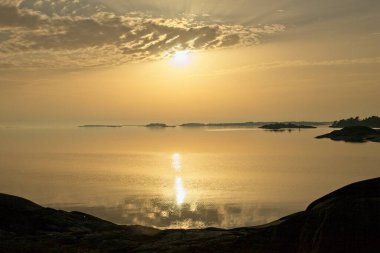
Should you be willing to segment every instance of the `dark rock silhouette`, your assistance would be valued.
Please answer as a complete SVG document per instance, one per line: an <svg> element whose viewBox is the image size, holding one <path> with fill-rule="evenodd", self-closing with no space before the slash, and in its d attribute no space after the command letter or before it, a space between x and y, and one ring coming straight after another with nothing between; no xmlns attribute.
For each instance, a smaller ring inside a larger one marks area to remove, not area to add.
<svg viewBox="0 0 380 253"><path fill-rule="evenodd" d="M293 214L266 225L254 227L240 228L228 230L214 228L185 230L161 230L139 226L120 226L80 212L67 212L43 207L23 198L4 194L0 194L0 252L243 252L276 253L374 253L380 252L380 178L375 178L346 186L327 195L311 203L305 211Z"/></svg>
<svg viewBox="0 0 380 253"><path fill-rule="evenodd" d="M354 142L368 142L366 141L380 142L380 130L376 130L368 127L362 126L353 126L349 127L344 127L343 129L339 130L335 130L330 133L315 137L319 139L324 138L329 138L333 140L339 141Z"/></svg>
<svg viewBox="0 0 380 253"><path fill-rule="evenodd" d="M300 129L306 129L317 128L313 126L303 125L298 125L290 123L275 123L273 124L269 124L261 126L260 128L274 130L287 129L291 129L295 128Z"/></svg>

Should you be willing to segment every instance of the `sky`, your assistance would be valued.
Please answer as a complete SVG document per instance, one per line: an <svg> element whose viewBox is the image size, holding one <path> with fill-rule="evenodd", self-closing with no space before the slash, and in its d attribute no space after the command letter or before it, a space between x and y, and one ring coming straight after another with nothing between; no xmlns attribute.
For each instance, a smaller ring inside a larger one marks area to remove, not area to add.
<svg viewBox="0 0 380 253"><path fill-rule="evenodd" d="M0 0L0 126L44 124L138 123L161 122L177 123L196 122L274 121L298 120L327 121L354 116L364 117L379 114L380 103L380 1L374 0L145 0Z"/></svg>

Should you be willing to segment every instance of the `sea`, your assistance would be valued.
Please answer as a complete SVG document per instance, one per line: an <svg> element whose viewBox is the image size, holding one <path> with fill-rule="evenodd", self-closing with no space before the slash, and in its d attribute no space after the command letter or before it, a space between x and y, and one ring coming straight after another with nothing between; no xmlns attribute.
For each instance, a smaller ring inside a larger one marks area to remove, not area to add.
<svg viewBox="0 0 380 253"><path fill-rule="evenodd" d="M336 189L353 182L380 176L380 143L350 143L314 138L332 130L327 127L286 131L269 131L257 128L184 128L180 127L156 129L141 127L100 128L80 128L75 126L68 127L0 128L0 192L19 196L33 201L43 206L69 211L81 211L118 224L151 226L162 229L219 227L231 228L262 225L304 209L314 200Z"/></svg>

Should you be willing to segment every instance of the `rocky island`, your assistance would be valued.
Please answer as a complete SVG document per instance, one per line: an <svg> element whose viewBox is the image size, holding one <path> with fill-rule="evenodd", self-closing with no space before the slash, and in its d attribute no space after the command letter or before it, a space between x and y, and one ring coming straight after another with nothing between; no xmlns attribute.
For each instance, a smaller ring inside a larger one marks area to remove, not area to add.
<svg viewBox="0 0 380 253"><path fill-rule="evenodd" d="M371 253L380 252L380 177L348 185L313 202L303 211L287 216L276 221L262 226L239 228L227 230L215 228L183 230L161 230L139 226L129 226L117 225L84 213L76 212L68 212L44 207L22 198L5 194L0 194L0 252L152 252L238 252L273 253Z"/></svg>
<svg viewBox="0 0 380 253"><path fill-rule="evenodd" d="M315 126L303 125L298 125L290 123L275 123L273 124L269 124L261 126L260 128L265 129L273 130L288 129L309 129L316 128Z"/></svg>
<svg viewBox="0 0 380 253"><path fill-rule="evenodd" d="M318 139L327 138L331 138L329 139L337 141L356 142L365 142L369 141L376 142L380 142L380 130L376 130L369 127L363 126L352 126L348 127L344 127L343 129L339 130L335 130L330 133L322 135L315 137Z"/></svg>

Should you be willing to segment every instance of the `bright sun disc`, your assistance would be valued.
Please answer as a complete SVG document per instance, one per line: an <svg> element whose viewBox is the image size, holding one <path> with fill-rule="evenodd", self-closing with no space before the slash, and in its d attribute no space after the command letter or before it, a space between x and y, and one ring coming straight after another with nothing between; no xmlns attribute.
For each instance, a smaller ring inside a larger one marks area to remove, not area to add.
<svg viewBox="0 0 380 253"><path fill-rule="evenodd" d="M182 66L187 64L188 62L189 64L190 58L189 51L176 51L172 59L172 63L173 63L178 66Z"/></svg>

